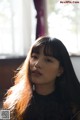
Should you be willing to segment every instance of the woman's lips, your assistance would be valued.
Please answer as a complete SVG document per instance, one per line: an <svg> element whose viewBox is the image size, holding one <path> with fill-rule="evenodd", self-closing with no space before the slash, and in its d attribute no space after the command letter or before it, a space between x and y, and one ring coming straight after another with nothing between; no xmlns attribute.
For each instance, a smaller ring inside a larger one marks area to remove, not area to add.
<svg viewBox="0 0 80 120"><path fill-rule="evenodd" d="M35 70L31 72L32 75L37 76L42 76L42 73L39 71Z"/></svg>

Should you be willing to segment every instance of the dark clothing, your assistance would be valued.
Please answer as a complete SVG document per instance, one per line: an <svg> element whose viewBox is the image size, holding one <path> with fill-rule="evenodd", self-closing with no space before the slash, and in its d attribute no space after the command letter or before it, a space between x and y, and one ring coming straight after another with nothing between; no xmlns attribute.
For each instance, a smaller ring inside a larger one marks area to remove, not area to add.
<svg viewBox="0 0 80 120"><path fill-rule="evenodd" d="M63 101L62 100L59 95L55 92L54 92L50 94L45 96L37 94L35 91L33 94L33 97L31 103L27 109L24 115L24 119L22 120L71 120L71 115L72 117L71 111L69 109L67 104Z"/></svg>

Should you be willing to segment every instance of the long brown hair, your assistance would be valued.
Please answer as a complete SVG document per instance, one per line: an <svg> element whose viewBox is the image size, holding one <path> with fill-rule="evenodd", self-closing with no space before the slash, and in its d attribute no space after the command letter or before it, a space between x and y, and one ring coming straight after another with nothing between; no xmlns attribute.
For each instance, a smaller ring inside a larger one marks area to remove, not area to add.
<svg viewBox="0 0 80 120"><path fill-rule="evenodd" d="M19 73L18 71L15 77L14 86L13 86L7 91L5 99L3 103L3 108L5 109L9 109L11 113L11 120L22 120L21 117L22 119L22 115L27 107L28 107L30 100L32 96L32 86L29 79L29 61L31 50L28 54L26 59L23 64L19 69Z"/></svg>

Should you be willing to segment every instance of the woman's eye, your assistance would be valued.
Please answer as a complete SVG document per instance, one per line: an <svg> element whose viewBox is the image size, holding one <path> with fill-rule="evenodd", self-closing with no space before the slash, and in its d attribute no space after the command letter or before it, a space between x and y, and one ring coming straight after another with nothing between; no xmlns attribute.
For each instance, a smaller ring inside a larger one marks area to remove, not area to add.
<svg viewBox="0 0 80 120"><path fill-rule="evenodd" d="M52 62L52 60L50 59L46 59L46 62Z"/></svg>
<svg viewBox="0 0 80 120"><path fill-rule="evenodd" d="M36 59L39 57L36 55L32 55L31 58Z"/></svg>

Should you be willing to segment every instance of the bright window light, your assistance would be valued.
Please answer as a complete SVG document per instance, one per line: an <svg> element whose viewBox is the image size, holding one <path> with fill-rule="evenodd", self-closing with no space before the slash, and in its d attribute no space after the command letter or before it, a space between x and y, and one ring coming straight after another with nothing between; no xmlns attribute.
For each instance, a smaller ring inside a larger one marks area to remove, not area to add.
<svg viewBox="0 0 80 120"><path fill-rule="evenodd" d="M47 0L48 14L48 31L50 36L59 38L65 45L68 50L70 54L80 55L80 4L78 3L61 3L60 0Z"/></svg>
<svg viewBox="0 0 80 120"><path fill-rule="evenodd" d="M8 57L9 56L17 57L18 56L25 56L27 53L31 44L32 26L32 20L31 22L32 14L32 1L30 0L31 1L23 0L0 0L0 58L2 58L6 56Z"/></svg>

